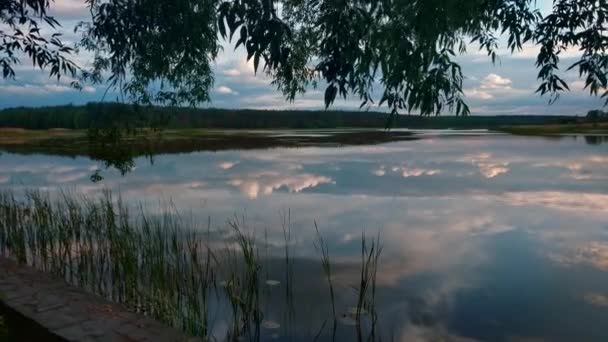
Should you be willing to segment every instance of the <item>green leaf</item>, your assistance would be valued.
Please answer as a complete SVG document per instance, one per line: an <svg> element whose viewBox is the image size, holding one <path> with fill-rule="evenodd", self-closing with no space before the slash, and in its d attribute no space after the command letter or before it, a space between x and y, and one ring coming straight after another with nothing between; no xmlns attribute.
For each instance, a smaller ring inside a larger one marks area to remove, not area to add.
<svg viewBox="0 0 608 342"><path fill-rule="evenodd" d="M326 88L325 95L325 108L327 109L334 101L336 97L337 93L337 88L333 83Z"/></svg>

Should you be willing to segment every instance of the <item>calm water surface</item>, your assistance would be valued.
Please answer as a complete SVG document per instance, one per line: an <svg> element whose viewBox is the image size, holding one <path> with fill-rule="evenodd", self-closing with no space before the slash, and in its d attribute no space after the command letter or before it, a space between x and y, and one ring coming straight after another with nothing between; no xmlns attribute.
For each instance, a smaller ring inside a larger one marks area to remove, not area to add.
<svg viewBox="0 0 608 342"><path fill-rule="evenodd" d="M104 180L93 184L88 177L103 164L84 157L73 158L42 155L0 154L0 189L68 189L93 196L106 188L119 192L125 201L144 204L148 211L158 211L169 200L178 211L204 223L210 217L213 226L221 226L235 214L245 219L247 230L266 242L270 283L264 311L263 339L292 340L332 340L331 324L325 324L331 311L327 287L313 242L315 219L328 243L334 266L338 309L342 313L337 329L337 340L350 340L356 335L348 312L356 303L361 234L380 235L384 246L378 276L377 303L382 339L399 341L474 340L503 341L608 341L608 145L593 137L532 138L487 134L440 134L421 131L418 140L367 146L333 148L315 147L159 155L150 160L137 158L135 170L124 176L114 170L103 170ZM284 240L281 222L287 212L291 217L295 277L292 307L284 301L281 256ZM212 328L218 337L228 326L219 309Z"/></svg>

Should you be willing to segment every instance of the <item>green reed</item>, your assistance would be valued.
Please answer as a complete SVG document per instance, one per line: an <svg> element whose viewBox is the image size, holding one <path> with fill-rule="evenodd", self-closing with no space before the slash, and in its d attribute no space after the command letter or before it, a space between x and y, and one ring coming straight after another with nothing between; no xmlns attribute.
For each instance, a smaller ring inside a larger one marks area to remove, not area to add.
<svg viewBox="0 0 608 342"><path fill-rule="evenodd" d="M361 316L364 310L368 312L371 322L370 340L375 340L377 323L378 318L376 308L376 282L380 256L382 252L382 247L379 234L376 238L368 239L363 232L361 242L361 255L360 282L358 292L358 299L356 311L357 331L359 336L361 336Z"/></svg>
<svg viewBox="0 0 608 342"><path fill-rule="evenodd" d="M95 198L65 193L54 196L36 191L26 191L21 197L10 191L0 191L0 255L62 277L69 283L124 305L132 311L149 316L193 335L212 339L209 318L210 305L229 304L232 323L226 337L230 340L260 340L260 327L264 317L261 307L263 267L255 237L246 232L245 219L236 217L227 222L227 229L213 233L228 234L231 244L222 248L211 248L211 220L201 227L194 219L186 221L171 204L164 207L160 214L151 215L141 206L134 209L108 191ZM358 292L357 321L364 309L375 314L374 305L376 276L381 249L378 239L367 240L364 235L362 242L361 276ZM293 320L293 264L291 216L289 212L283 214L285 285L288 321ZM328 280L334 324L334 335L337 314L328 245L321 236L315 222L317 237L316 245L321 253L322 268Z"/></svg>
<svg viewBox="0 0 608 342"><path fill-rule="evenodd" d="M215 265L200 231L182 229L184 225L176 215L169 213L153 218L146 216L142 210L134 216L120 198L115 198L107 191L99 199L89 199L82 196L74 196L63 193L54 199L37 191L29 191L19 200L11 193L0 193L0 251L2 255L62 277L68 282L125 305L134 311L143 313L197 335L205 335L207 331L207 301L214 279Z"/></svg>
<svg viewBox="0 0 608 342"><path fill-rule="evenodd" d="M335 321L337 317L335 303L335 296L333 283L332 278L332 272L328 246L326 242L320 232L316 221L315 220L314 225L316 236L314 243L315 248L321 253L321 257L322 267L325 275L327 279L329 288L331 304L332 304L332 313Z"/></svg>

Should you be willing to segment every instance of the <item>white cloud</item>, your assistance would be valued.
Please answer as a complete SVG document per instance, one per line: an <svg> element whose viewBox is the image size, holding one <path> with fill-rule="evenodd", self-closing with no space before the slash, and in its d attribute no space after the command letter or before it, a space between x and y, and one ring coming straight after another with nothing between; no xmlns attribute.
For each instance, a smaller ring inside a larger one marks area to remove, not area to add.
<svg viewBox="0 0 608 342"><path fill-rule="evenodd" d="M570 82L572 92L564 94L560 102L553 106L547 106L547 99L536 96L534 92L537 71L531 58L535 58L539 48L531 44L525 45L522 50L512 54L503 46L498 53L503 57L500 64L492 65L483 51L476 51L478 46L472 43L469 47L470 53L461 58L466 78L465 93L474 114L564 114L568 115L583 114L590 108L600 107L603 102L582 92L583 82L578 81L576 70L563 76ZM298 96L294 102L287 101L271 84L271 79L263 72L254 73L252 60L246 61L246 52L244 48L234 49L234 43L223 42L223 47L214 64L216 83L220 87L213 90L213 106L228 108L274 109L323 109L323 83L320 91L311 90L304 95ZM0 107L27 105L37 106L69 103L80 104L100 99L91 93L97 92L95 88L88 85L80 92L71 89L66 77L58 82L48 78L48 71L39 71L31 67L30 62L15 66L19 82L0 80L0 84L13 86L0 88ZM79 35L74 33L72 27L79 21L89 16L86 6L82 0L56 0L51 6L51 11L63 24L64 42L71 44L79 39ZM350 97L345 101L341 100L336 102L333 109L341 109L358 110L360 102L356 97ZM85 67L91 63L92 57L90 52L82 51L72 57L78 65ZM581 53L575 48L564 52L559 56L566 59ZM477 56L484 64L476 63L473 69L467 69ZM377 91L382 90L378 83ZM385 106L377 109L386 110ZM565 64L571 63L565 59Z"/></svg>
<svg viewBox="0 0 608 342"><path fill-rule="evenodd" d="M494 96L486 91L484 91L480 89L465 89L464 91L466 96L474 99L483 100L489 100L494 98Z"/></svg>
<svg viewBox="0 0 608 342"><path fill-rule="evenodd" d="M536 59L540 51L540 46L528 43L524 45L520 51L515 51L512 55L509 49L504 49L500 52L502 56L507 56L514 59ZM560 53L560 59L574 58L579 58L582 54L578 47L570 47Z"/></svg>
<svg viewBox="0 0 608 342"><path fill-rule="evenodd" d="M482 163L478 164L480 171L485 178L494 178L500 175L507 173L510 169L507 167L510 163Z"/></svg>
<svg viewBox="0 0 608 342"><path fill-rule="evenodd" d="M495 158L492 158L492 154L483 152L473 155L466 156L461 160L469 160L474 166L478 167L480 173L486 178L490 179L509 172L509 162L495 160Z"/></svg>
<svg viewBox="0 0 608 342"><path fill-rule="evenodd" d="M585 90L585 81L579 80L577 80L573 82L568 83L571 90L576 90L581 91Z"/></svg>
<svg viewBox="0 0 608 342"><path fill-rule="evenodd" d="M599 163L603 164L604 163L608 164L608 157L604 156L592 156L588 159L593 163Z"/></svg>
<svg viewBox="0 0 608 342"><path fill-rule="evenodd" d="M322 184L332 183L332 179L328 177L309 174L287 175L283 175L273 171L268 171L249 175L242 178L238 178L228 181L228 184L239 188L244 195L251 199L256 199L260 194L269 195L280 188L285 187L292 193L298 193L308 188L312 188Z"/></svg>
<svg viewBox="0 0 608 342"><path fill-rule="evenodd" d="M372 170L372 174L376 176L381 177L385 175L386 173L386 167L383 165L381 165L378 169Z"/></svg>
<svg viewBox="0 0 608 342"><path fill-rule="evenodd" d="M223 75L233 77L239 76L241 75L241 71L235 68L231 68L223 71Z"/></svg>
<svg viewBox="0 0 608 342"><path fill-rule="evenodd" d="M87 6L85 2L81 0L58 0L51 3L50 10L50 14L61 19L79 19L84 20L89 13Z"/></svg>
<svg viewBox="0 0 608 342"><path fill-rule="evenodd" d="M383 169L376 169L378 170L373 170L372 173L373 174L379 177L384 176L386 173L387 172Z"/></svg>
<svg viewBox="0 0 608 342"><path fill-rule="evenodd" d="M478 85L475 87L464 89L464 92L467 97L477 100L484 101L489 101L498 98L502 98L507 95L509 96L531 94L534 92L523 89L517 89L513 88L513 81L509 78L504 77L494 73L490 73L480 81L477 81Z"/></svg>
<svg viewBox="0 0 608 342"><path fill-rule="evenodd" d="M46 95L51 94L73 92L77 92L78 90L68 86L56 84L45 84L41 85L29 84L25 84L23 85L0 85L0 91L6 93L21 95ZM94 92L94 88L90 87L92 88Z"/></svg>
<svg viewBox="0 0 608 342"><path fill-rule="evenodd" d="M226 86L219 86L216 91L221 94L228 95L238 95L238 92L237 92L230 88Z"/></svg>
<svg viewBox="0 0 608 342"><path fill-rule="evenodd" d="M511 89L512 80L502 77L493 73L486 76L481 82L480 89Z"/></svg>
<svg viewBox="0 0 608 342"><path fill-rule="evenodd" d="M218 166L220 169L227 170L232 168L240 162L221 162L223 163L219 163Z"/></svg>
<svg viewBox="0 0 608 342"><path fill-rule="evenodd" d="M604 271L608 271L608 244L596 241L592 241L587 244L577 247L570 251L565 252L561 254L554 253L547 256L552 260L557 263L565 266L578 265L582 264L591 266Z"/></svg>
<svg viewBox="0 0 608 342"><path fill-rule="evenodd" d="M560 191L537 191L535 192L530 191L526 192L513 192L503 194L500 199L513 206L524 206L535 205L557 210L565 210L577 213L583 213L588 216L590 212L603 213L608 213L608 195L604 194L594 193L559 192Z"/></svg>
<svg viewBox="0 0 608 342"><path fill-rule="evenodd" d="M565 176L570 177L577 180L608 179L605 166L604 164L608 159L600 156L591 156L586 158L571 160L563 160L544 162L540 162L532 164L533 167L547 167L562 168L568 171Z"/></svg>
<svg viewBox="0 0 608 342"><path fill-rule="evenodd" d="M407 178L411 177L432 176L436 175L441 174L441 170L435 169L428 169L415 167L399 166L392 166L391 171L397 173L401 173L402 177Z"/></svg>
<svg viewBox="0 0 608 342"><path fill-rule="evenodd" d="M441 173L441 170L431 169L409 168L403 168L401 169L403 178L415 177L426 176L431 176L436 175Z"/></svg>
<svg viewBox="0 0 608 342"><path fill-rule="evenodd" d="M523 45L521 50L515 50L513 53L508 47L503 46L496 50L502 64L507 63L509 59L516 60L535 60L538 56L540 50L539 46L531 43L527 43ZM476 63L486 63L491 62L491 58L488 55L486 49L479 49L479 43L469 44L468 49L467 56L472 57L472 61ZM580 57L582 55L579 49L575 47L570 47L560 53L560 58L564 59Z"/></svg>

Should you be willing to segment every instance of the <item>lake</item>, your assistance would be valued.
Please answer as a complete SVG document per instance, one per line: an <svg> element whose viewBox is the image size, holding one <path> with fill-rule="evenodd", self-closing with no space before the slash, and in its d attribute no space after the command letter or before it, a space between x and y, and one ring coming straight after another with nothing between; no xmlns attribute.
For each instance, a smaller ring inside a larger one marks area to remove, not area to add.
<svg viewBox="0 0 608 342"><path fill-rule="evenodd" d="M604 136L524 137L478 131L417 131L408 139L369 145L332 144L162 154L135 158L133 166L126 174L89 157L5 152L0 153L0 191L38 189L54 194L59 190L95 197L107 188L133 206L141 205L152 215L171 209L192 221L219 228L234 218L242 222L245 231L256 238L264 264L266 290L263 306L262 338L284 341L353 340L359 333L352 318L360 279L361 237L381 240L382 251L378 262L375 306L377 325L376 339L401 341L474 340L503 341L608 341L608 145ZM329 294L315 242L315 222L327 245L332 264L338 319L333 332ZM217 337L224 336L230 325L228 316L219 304L211 315L210 331ZM293 260L292 288L285 301L285 265L280 261L287 240ZM328 132L284 132L259 133L296 139L302 135L324 135ZM103 180L91 182L91 174L102 174ZM292 236L285 238L285 221Z"/></svg>

